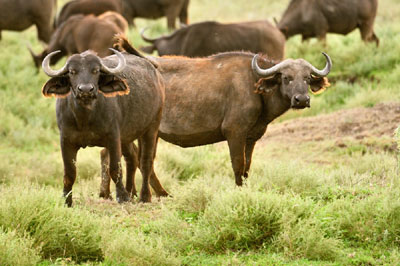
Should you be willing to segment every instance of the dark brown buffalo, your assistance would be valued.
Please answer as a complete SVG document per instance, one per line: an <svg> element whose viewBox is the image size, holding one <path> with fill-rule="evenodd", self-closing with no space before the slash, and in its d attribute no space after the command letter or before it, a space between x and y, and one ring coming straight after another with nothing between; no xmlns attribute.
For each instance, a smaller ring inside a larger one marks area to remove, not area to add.
<svg viewBox="0 0 400 266"><path fill-rule="evenodd" d="M174 29L175 27L176 18L179 17L181 23L188 24L188 12L189 0L122 0L122 4L123 14L129 23L133 23L133 19L137 17L148 18L153 18L151 19L159 18L165 16L167 17L167 24L169 29Z"/></svg>
<svg viewBox="0 0 400 266"><path fill-rule="evenodd" d="M301 34L303 40L313 37L321 39L325 39L327 33L347 34L359 27L361 34L362 40L369 42L375 41L378 46L379 40L373 30L373 26L377 10L377 0L349 0L345 1L339 0L292 0L283 15L277 26L284 33L287 38L297 34Z"/></svg>
<svg viewBox="0 0 400 266"><path fill-rule="evenodd" d="M150 176L153 171L153 161L155 156L157 140L157 133L160 121L164 99L164 86L162 78L159 73L148 60L132 55L124 55L114 50L116 55L101 59L90 51L71 56L60 70L52 70L49 65L51 58L57 51L50 54L43 60L43 69L48 76L52 77L44 86L42 90L43 95L47 97L54 95L58 98L56 104L57 123L59 128L61 149L64 166L64 188L63 192L68 206L72 206L72 187L76 178L76 155L80 148L96 146L106 147L109 152L109 162L107 170L116 185L116 195L118 202L130 201L130 195L123 186L121 164L121 155L126 159L127 177L133 178L136 167L134 157L138 155L134 151L133 143L134 139L139 139L140 155L140 167L143 178L143 183L140 195L141 202L151 202L151 194L149 183ZM159 183L158 189L168 195Z"/></svg>
<svg viewBox="0 0 400 266"><path fill-rule="evenodd" d="M148 38L141 34L143 39L153 45L142 48L143 52L151 53L157 49L159 56L168 55L182 55L190 57L203 57L221 52L234 51L249 51L255 53L262 53L273 59L281 60L284 56L285 37L277 28L267 21L258 21L239 23L224 24L212 21L193 24L179 29L170 35L154 39Z"/></svg>
<svg viewBox="0 0 400 266"><path fill-rule="evenodd" d="M90 14L96 15L96 16L108 11L114 11L122 14L122 6L120 0L72 0L74 1L67 2L62 8L57 18L56 23L57 27L59 26L70 17L74 15L81 14L87 15Z"/></svg>
<svg viewBox="0 0 400 266"><path fill-rule="evenodd" d="M0 39L1 39L1 30L22 31L28 28L32 25L36 25L39 39L47 43L48 42L53 31L53 22L57 7L57 0L31 0L27 1L21 0L0 0Z"/></svg>
<svg viewBox="0 0 400 266"><path fill-rule="evenodd" d="M113 16L109 15L103 17L97 17L93 15L76 15L69 18L62 24L58 27L52 36L49 45L42 53L35 55L31 49L30 50L36 67L39 67L44 58L50 53L58 50L62 51L51 58L51 64L54 64L64 56L70 55L76 53L80 53L87 50L94 50L100 57L104 57L113 53L108 49L113 46L113 38L116 34L123 33L120 28L121 27L113 22L117 18L126 23L125 19L117 13L113 12Z"/></svg>
<svg viewBox="0 0 400 266"><path fill-rule="evenodd" d="M162 118L159 130L159 137L169 142L182 147L192 147L214 143L227 140L232 164L237 186L242 184L242 176L247 178L250 167L253 150L257 140L261 138L266 131L268 124L291 108L300 109L310 106L309 88L314 92L320 91L329 85L326 75L330 72L332 62L328 55L324 53L327 62L323 70L319 70L304 59L287 59L277 64L270 60L251 53L237 52L227 52L204 58L167 57L153 58L158 64L158 69L164 78L166 95ZM128 43L125 39L120 39L118 46L130 53L138 53ZM156 180L155 174L152 179Z"/></svg>

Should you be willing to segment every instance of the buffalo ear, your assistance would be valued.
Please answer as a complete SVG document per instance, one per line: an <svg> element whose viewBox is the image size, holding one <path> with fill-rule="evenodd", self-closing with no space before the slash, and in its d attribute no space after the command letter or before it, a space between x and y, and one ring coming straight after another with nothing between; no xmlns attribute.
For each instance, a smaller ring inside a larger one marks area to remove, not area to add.
<svg viewBox="0 0 400 266"><path fill-rule="evenodd" d="M274 76L266 78L262 78L258 80L259 81L253 85L256 87L256 88L254 92L258 94L271 95L279 88L279 84L281 83L281 75L279 74L275 74Z"/></svg>
<svg viewBox="0 0 400 266"><path fill-rule="evenodd" d="M47 81L42 88L42 93L45 97L49 97L54 96L57 98L63 98L67 96L70 92L70 85L69 78L64 76L59 76L61 77L54 77Z"/></svg>
<svg viewBox="0 0 400 266"><path fill-rule="evenodd" d="M100 75L99 84L99 91L106 97L114 97L117 95L124 95L129 94L130 90L129 86L128 85L125 80L113 75L109 75L105 74L104 75Z"/></svg>
<svg viewBox="0 0 400 266"><path fill-rule="evenodd" d="M326 88L330 86L330 84L327 78L325 77L319 77L311 76L310 88L313 93L316 94L322 93Z"/></svg>

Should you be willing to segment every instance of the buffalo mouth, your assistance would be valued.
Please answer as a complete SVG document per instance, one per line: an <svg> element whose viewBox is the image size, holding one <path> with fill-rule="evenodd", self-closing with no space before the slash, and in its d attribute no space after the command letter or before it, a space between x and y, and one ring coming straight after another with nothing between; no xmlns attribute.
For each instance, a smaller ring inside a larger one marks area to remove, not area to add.
<svg viewBox="0 0 400 266"><path fill-rule="evenodd" d="M76 98L77 100L85 105L91 104L97 97L97 95L93 93L77 93Z"/></svg>

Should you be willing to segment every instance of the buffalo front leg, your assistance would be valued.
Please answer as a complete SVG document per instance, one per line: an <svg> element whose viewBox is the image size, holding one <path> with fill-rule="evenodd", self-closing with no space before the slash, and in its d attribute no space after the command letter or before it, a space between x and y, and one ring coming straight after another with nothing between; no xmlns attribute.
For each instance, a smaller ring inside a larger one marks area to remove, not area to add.
<svg viewBox="0 0 400 266"><path fill-rule="evenodd" d="M109 171L109 167L110 163L109 154L108 150L106 148L102 149L100 153L101 161L101 181L100 192L99 196L105 199L112 199L111 195L110 194L110 183L111 179Z"/></svg>
<svg viewBox="0 0 400 266"><path fill-rule="evenodd" d="M64 177L63 181L64 185L63 191L63 195L65 198L65 202L69 208L72 206L72 187L76 179L76 157L78 149L78 148L73 145L68 143L64 140L61 140L61 149L64 167Z"/></svg>
<svg viewBox="0 0 400 266"><path fill-rule="evenodd" d="M252 156L256 142L254 141L248 141L246 142L245 151L245 157L246 161L245 164L244 177L247 178L248 178L248 174L251 164Z"/></svg>
<svg viewBox="0 0 400 266"><path fill-rule="evenodd" d="M111 144L106 148L109 150L110 158L110 167L109 169L110 175L116 186L116 197L118 202L121 203L126 202L130 200L130 197L123 184L122 176L121 155L121 146L119 138L114 138L116 139L112 139L109 143Z"/></svg>
<svg viewBox="0 0 400 266"><path fill-rule="evenodd" d="M229 134L227 137L229 148L232 166L234 172L236 185L241 186L242 186L242 176L244 176L245 164L245 137L232 134L233 135Z"/></svg>

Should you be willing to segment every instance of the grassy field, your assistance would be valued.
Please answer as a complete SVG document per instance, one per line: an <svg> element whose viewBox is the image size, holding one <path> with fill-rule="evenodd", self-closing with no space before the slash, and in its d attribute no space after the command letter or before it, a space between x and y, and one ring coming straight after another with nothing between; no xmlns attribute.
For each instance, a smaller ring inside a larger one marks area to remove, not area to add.
<svg viewBox="0 0 400 266"><path fill-rule="evenodd" d="M173 197L159 200L154 197L152 204L139 204L135 198L131 203L120 205L113 201L106 201L98 198L100 179L99 147L79 151L77 164L78 176L74 188L74 208L66 208L61 197L63 169L55 119L54 100L41 97L41 88L48 78L35 68L26 46L29 41L37 52L44 48L37 40L35 28L21 33L3 32L0 47L0 265L60 265L69 264L110 265L400 265L400 205L399 156L396 150L385 148L395 142L395 136L368 137L362 142L352 137L342 140L347 145L338 145L335 140L260 143L256 148L249 180L242 188L235 187L226 143L188 149L183 149L161 141L158 150L155 166L162 183ZM378 46L361 43L359 32L355 31L347 36L328 35L326 46L313 40L303 44L297 36L286 43L286 56L294 58L302 57L319 67L324 65L323 50L333 58L333 68L329 78L332 85L326 92L312 97L310 109L286 113L276 123L306 116L312 116L355 107L370 107L383 102L400 102L400 2L396 0L380 1L375 30L382 43ZM189 19L192 23L205 20L234 21L279 18L289 1L257 0L192 0ZM166 20L137 20L138 28L150 25L149 35L156 36L166 33ZM129 39L137 46L143 45L136 28L129 31ZM140 187L141 178L139 173L136 184ZM400 142L399 130L396 141Z"/></svg>

